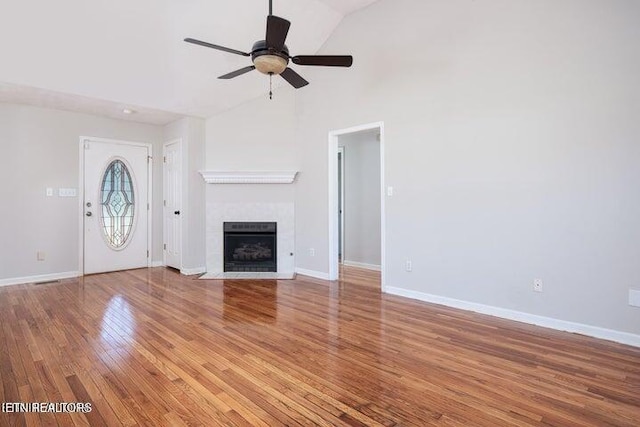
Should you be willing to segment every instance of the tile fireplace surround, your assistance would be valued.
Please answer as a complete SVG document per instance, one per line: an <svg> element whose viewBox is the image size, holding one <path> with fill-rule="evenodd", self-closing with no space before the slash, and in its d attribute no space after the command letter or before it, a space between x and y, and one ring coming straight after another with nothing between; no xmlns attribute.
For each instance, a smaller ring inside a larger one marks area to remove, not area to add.
<svg viewBox="0 0 640 427"><path fill-rule="evenodd" d="M278 197L270 198L269 193L276 193L279 186L262 184L289 184L294 183L296 172L221 172L203 171L201 173L206 182L215 186L222 184L233 189L234 197L214 197L207 188L206 217L206 263L207 273L200 279L229 279L233 278L262 279L292 279L295 275L295 239L294 232L295 220L293 200L279 200ZM224 272L223 222L277 222L277 273L257 272ZM278 200L274 203L265 200Z"/></svg>

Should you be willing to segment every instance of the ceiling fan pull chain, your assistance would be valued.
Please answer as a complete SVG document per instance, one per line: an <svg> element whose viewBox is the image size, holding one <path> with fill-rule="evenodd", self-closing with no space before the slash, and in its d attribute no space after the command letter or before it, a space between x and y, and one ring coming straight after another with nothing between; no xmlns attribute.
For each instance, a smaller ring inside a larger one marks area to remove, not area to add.
<svg viewBox="0 0 640 427"><path fill-rule="evenodd" d="M270 83L270 88L269 97L271 101L272 99L272 94L273 96L272 89L272 81L273 73L269 73Z"/></svg>

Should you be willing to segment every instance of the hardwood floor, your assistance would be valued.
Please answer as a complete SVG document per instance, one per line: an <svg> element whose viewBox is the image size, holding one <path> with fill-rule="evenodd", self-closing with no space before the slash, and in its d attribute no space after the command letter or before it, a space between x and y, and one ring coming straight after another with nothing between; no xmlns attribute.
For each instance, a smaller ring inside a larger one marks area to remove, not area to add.
<svg viewBox="0 0 640 427"><path fill-rule="evenodd" d="M354 269L345 269L342 281L330 283L301 276L292 281L207 281L184 277L168 269L158 268L96 275L53 284L0 287L0 402L91 402L93 410L88 414L0 413L0 425L92 425L207 426L348 425L352 426L437 425L480 426L522 425L590 426L640 426L640 349L405 299L379 293L377 273Z"/></svg>

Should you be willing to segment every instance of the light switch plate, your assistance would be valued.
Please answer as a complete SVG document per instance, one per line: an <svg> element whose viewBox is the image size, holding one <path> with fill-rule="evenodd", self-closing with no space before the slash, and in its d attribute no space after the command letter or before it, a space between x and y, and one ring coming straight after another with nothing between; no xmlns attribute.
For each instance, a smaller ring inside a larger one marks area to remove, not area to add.
<svg viewBox="0 0 640 427"><path fill-rule="evenodd" d="M60 188L58 193L59 197L76 197L77 195L77 190L74 188Z"/></svg>
<svg viewBox="0 0 640 427"><path fill-rule="evenodd" d="M636 307L640 307L640 290L634 289L630 289L629 292L629 305Z"/></svg>

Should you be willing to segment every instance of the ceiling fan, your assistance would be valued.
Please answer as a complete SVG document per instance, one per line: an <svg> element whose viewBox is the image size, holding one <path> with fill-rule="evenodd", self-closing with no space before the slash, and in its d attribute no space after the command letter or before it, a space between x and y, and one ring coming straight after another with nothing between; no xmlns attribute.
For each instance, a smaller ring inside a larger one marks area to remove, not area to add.
<svg viewBox="0 0 640 427"><path fill-rule="evenodd" d="M288 66L290 59L295 65L313 66L350 67L354 57L345 55L306 55L290 56L285 42L291 23L287 20L273 14L272 0L269 0L269 14L267 18L266 35L265 40L260 40L254 43L250 53L229 48L190 38L183 39L186 42L242 56L251 57L253 64L219 77L219 79L232 79L256 69L262 73L270 76L280 75L296 89L303 87L309 84L304 78Z"/></svg>

